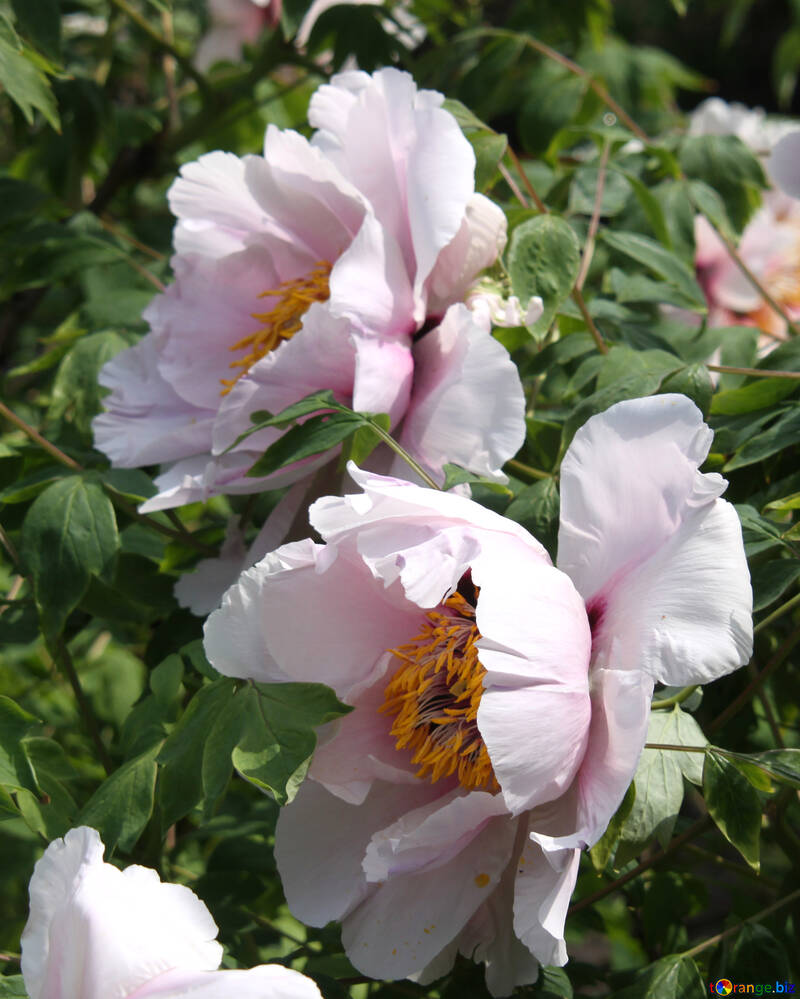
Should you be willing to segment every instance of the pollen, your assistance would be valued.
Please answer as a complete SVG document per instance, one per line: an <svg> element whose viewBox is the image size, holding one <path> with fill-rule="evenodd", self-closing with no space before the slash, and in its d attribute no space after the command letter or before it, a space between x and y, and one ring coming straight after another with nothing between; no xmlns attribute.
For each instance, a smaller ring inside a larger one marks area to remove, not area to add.
<svg viewBox="0 0 800 999"><path fill-rule="evenodd" d="M330 296L329 281L332 265L327 261L319 261L308 274L282 282L275 288L262 292L259 298L272 298L277 300L268 311L251 313L252 318L260 324L259 328L231 346L230 351L247 351L243 356L231 362L229 367L237 371L233 378L220 380L223 387L221 396L227 395L239 379L245 375L257 361L275 349L283 342L292 338L301 328L304 315L313 303L326 301Z"/></svg>
<svg viewBox="0 0 800 999"><path fill-rule="evenodd" d="M411 763L420 765L416 776L434 782L454 774L462 786L470 790L485 789L494 793L500 790L486 748L477 726L477 716L486 671L479 661L476 643L480 637L475 620L475 608L458 592L454 592L438 609L428 613L421 633L410 642L390 651L401 664L387 684L381 712L394 717L391 729L398 750L409 750L413 753Z"/></svg>
<svg viewBox="0 0 800 999"><path fill-rule="evenodd" d="M484 887L489 884L490 878L488 874L484 873L479 873L474 879L474 883L479 887Z"/></svg>

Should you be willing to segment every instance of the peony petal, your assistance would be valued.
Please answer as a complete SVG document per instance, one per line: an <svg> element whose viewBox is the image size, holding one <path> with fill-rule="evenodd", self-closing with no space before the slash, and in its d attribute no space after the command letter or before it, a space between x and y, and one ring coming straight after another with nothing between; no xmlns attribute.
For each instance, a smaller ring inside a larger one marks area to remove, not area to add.
<svg viewBox="0 0 800 999"><path fill-rule="evenodd" d="M460 931L497 885L510 858L517 824L503 817L491 819L478 834L453 858L432 870L397 876L380 885L343 920L342 939L347 954L354 966L371 977L392 979L405 977L426 967Z"/></svg>
<svg viewBox="0 0 800 999"><path fill-rule="evenodd" d="M733 506L718 499L712 505L692 511L668 541L644 563L634 567L604 594L598 606L593 655L598 665L627 669L643 669L653 680L679 685L709 682L747 663L753 650L752 593L742 539L740 522Z"/></svg>
<svg viewBox="0 0 800 999"><path fill-rule="evenodd" d="M545 851L535 842L529 840L519 860L514 897L514 929L517 936L543 965L563 966L568 959L564 939L564 925L570 900L577 878L581 852L575 848Z"/></svg>
<svg viewBox="0 0 800 999"><path fill-rule="evenodd" d="M420 612L395 592L376 587L367 568L308 541L285 545L242 574L240 581L225 594L221 608L212 614L205 626L206 650L210 661L223 675L277 682L289 680L326 683L345 699L350 689L370 676L386 650L416 634Z"/></svg>
<svg viewBox="0 0 800 999"><path fill-rule="evenodd" d="M52 842L36 866L30 883L31 913L22 937L22 969L30 999L123 999L157 975L174 968L199 971L214 970L219 964L223 950L215 940L217 928L204 904L185 886L161 883L156 872L136 865L122 871L102 861L103 846L97 833L86 826L70 830L63 839Z"/></svg>
<svg viewBox="0 0 800 999"><path fill-rule="evenodd" d="M506 482L501 466L518 452L525 437L525 400L518 372L504 347L477 323L465 305L454 305L448 311L440 326L424 336L414 346L415 375L412 395L399 440L437 480L444 482L443 465L448 461L497 481Z"/></svg>
<svg viewBox="0 0 800 999"><path fill-rule="evenodd" d="M492 265L502 253L506 243L507 221L504 213L497 205L481 194L473 194L467 203L465 215L458 231L449 244L440 252L435 265L427 280L428 314L442 317L451 303L465 299L470 288L479 273Z"/></svg>
<svg viewBox="0 0 800 999"><path fill-rule="evenodd" d="M371 337L359 337L355 339L356 367L351 408L360 412L389 414L393 425L403 416L408 406L414 366L410 344Z"/></svg>
<svg viewBox="0 0 800 999"><path fill-rule="evenodd" d="M356 73L339 74L316 91L310 104L308 121L319 131L313 140L369 200L379 221L396 239L413 282L418 324L424 317L423 288L442 249L454 238L463 221L467 204L474 191L474 153L451 114L441 109L442 96L428 91L418 91L411 76L390 67L372 74Z"/></svg>
<svg viewBox="0 0 800 999"><path fill-rule="evenodd" d="M181 398L161 376L158 369L158 352L154 336L145 335L138 344L121 352L104 365L99 375L99 383L112 391L103 401L106 411L95 417L92 423L95 446L109 457L114 467L136 467L174 459L209 449L214 416L213 410L198 407Z"/></svg>
<svg viewBox="0 0 800 999"><path fill-rule="evenodd" d="M419 781L398 793L397 786L377 781L363 804L357 806L349 804L330 794L313 780L306 780L292 802L280 811L275 836L275 856L288 904L295 917L312 926L323 926L332 919L339 919L361 901L371 891L361 866L364 853L372 835L407 811L442 794L430 785Z"/></svg>
<svg viewBox="0 0 800 999"><path fill-rule="evenodd" d="M774 147L767 163L767 172L775 185L794 198L800 198L800 131L792 131L784 136Z"/></svg>
<svg viewBox="0 0 800 999"><path fill-rule="evenodd" d="M321 994L313 981L300 973L278 965L262 965L249 970L234 970L199 972L172 971L159 976L131 995L128 999L181 999L185 996L194 999L321 999Z"/></svg>
<svg viewBox="0 0 800 999"><path fill-rule="evenodd" d="M696 470L707 455L712 436L696 406L687 397L671 394L621 402L591 419L576 433L561 466L561 517L558 541L558 566L570 576L587 603L619 576L645 561L671 537L689 511L712 501L726 486L720 475L702 475Z"/></svg>

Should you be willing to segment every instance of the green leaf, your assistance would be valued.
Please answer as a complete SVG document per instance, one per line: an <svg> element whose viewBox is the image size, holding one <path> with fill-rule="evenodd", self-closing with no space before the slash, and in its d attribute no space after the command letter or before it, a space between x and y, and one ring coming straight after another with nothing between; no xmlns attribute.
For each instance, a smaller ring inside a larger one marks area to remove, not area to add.
<svg viewBox="0 0 800 999"><path fill-rule="evenodd" d="M492 186L498 175L499 164L505 154L508 143L506 135L487 132L480 132L466 135L472 146L476 157L475 178L475 190L483 191Z"/></svg>
<svg viewBox="0 0 800 999"><path fill-rule="evenodd" d="M649 187L640 180L635 174L628 172L622 172L624 176L630 184L642 210L658 242L669 250L673 249L672 240L662 206Z"/></svg>
<svg viewBox="0 0 800 999"><path fill-rule="evenodd" d="M0 784L12 789L26 788L33 789L35 785L29 762L21 743L23 737L34 726L39 724L38 719L24 710L8 697L0 695Z"/></svg>
<svg viewBox="0 0 800 999"><path fill-rule="evenodd" d="M620 991L612 993L609 999L705 999L706 989L695 962L691 958L677 954L664 957L639 972L634 983Z"/></svg>
<svg viewBox="0 0 800 999"><path fill-rule="evenodd" d="M714 391L714 386L707 367L702 363L696 363L687 366L668 376L661 384L660 393L677 393L685 395L694 401L705 417L709 412Z"/></svg>
<svg viewBox="0 0 800 999"><path fill-rule="evenodd" d="M603 229L600 233L601 240L617 251L642 264L677 290L685 300L695 311L706 312L706 299L692 272L680 258L649 237L636 233L613 231Z"/></svg>
<svg viewBox="0 0 800 999"><path fill-rule="evenodd" d="M100 473L99 477L102 482L116 493L136 503L140 503L154 495L157 490L152 480L142 469L134 468L111 468Z"/></svg>
<svg viewBox="0 0 800 999"><path fill-rule="evenodd" d="M592 215L594 208L598 186L599 172L598 166L590 164L576 168L573 174L569 194L569 207L571 211L579 214ZM612 217L618 214L625 208L631 193L631 187L625 175L615 171L609 171L606 175L602 193L600 217Z"/></svg>
<svg viewBox="0 0 800 999"><path fill-rule="evenodd" d="M725 962L725 974L734 982L785 982L792 979L792 969L791 962L783 945L766 926L753 922L744 924L736 935L731 951Z"/></svg>
<svg viewBox="0 0 800 999"><path fill-rule="evenodd" d="M545 332L552 322L562 302L570 295L578 275L581 257L580 245L574 232L564 220L556 216L548 215L535 217L524 222L513 231L508 256L508 267L514 292L525 307L533 296L541 296L544 306L544 313L531 329L535 335Z"/></svg>
<svg viewBox="0 0 800 999"><path fill-rule="evenodd" d="M534 985L525 990L525 994L531 999L573 999L574 992L568 976L564 969L559 967L540 967L539 975Z"/></svg>
<svg viewBox="0 0 800 999"><path fill-rule="evenodd" d="M736 415L772 407L797 389L798 385L794 380L768 377L751 382L743 387L731 389L717 393L712 400L711 414Z"/></svg>
<svg viewBox="0 0 800 999"><path fill-rule="evenodd" d="M0 822L6 819L15 818L19 818L20 814L19 810L15 804L13 799L9 793L0 786ZM1 990L0 995L2 995Z"/></svg>
<svg viewBox="0 0 800 999"><path fill-rule="evenodd" d="M109 854L118 846L124 852L129 852L135 844L152 814L157 770L156 759L161 745L157 744L137 757L125 763L102 783L81 811L78 820L79 824L90 826L98 830Z"/></svg>
<svg viewBox="0 0 800 999"><path fill-rule="evenodd" d="M91 420L101 409L101 400L106 391L98 383L98 375L104 364L128 345L126 339L114 331L107 331L84 336L72 347L62 360L55 378L48 418L52 420L60 418L69 413L79 431L87 437L91 436Z"/></svg>
<svg viewBox="0 0 800 999"><path fill-rule="evenodd" d="M37 63L36 55L22 43L7 18L0 12L0 83L10 97L19 107L29 124L33 124L35 111L39 110L55 131L61 130L56 101L47 76Z"/></svg>
<svg viewBox="0 0 800 999"><path fill-rule="evenodd" d="M732 762L710 748L706 755L703 774L703 793L709 813L728 841L737 848L745 859L755 870L759 871L759 840L762 811L761 802L757 793L748 780L743 776Z"/></svg>
<svg viewBox="0 0 800 999"><path fill-rule="evenodd" d="M43 491L52 482L62 478L69 474L63 465L49 465L35 470L30 474L19 479L11 485L0 491L0 503L13 503L27 502Z"/></svg>
<svg viewBox="0 0 800 999"><path fill-rule="evenodd" d="M761 201L760 193L767 185L766 177L757 157L736 135L699 135L686 137L682 144L679 157L681 166L688 178L703 181L718 193L727 210L727 214L736 231L740 233Z"/></svg>
<svg viewBox="0 0 800 999"><path fill-rule="evenodd" d="M445 463L443 467L445 474L445 482L441 487L443 491L447 491L460 484L466 483L479 484L490 491L500 495L511 496L510 490L504 485L471 472L454 463Z"/></svg>
<svg viewBox="0 0 800 999"><path fill-rule="evenodd" d="M636 796L636 789L635 782L632 782L625 794L622 802L610 822L605 832L601 838L590 851L591 861L598 874L602 873L606 868L613 855L625 823L633 807Z"/></svg>
<svg viewBox="0 0 800 999"><path fill-rule="evenodd" d="M351 708L340 703L332 691L323 685L308 683L284 683L280 684L254 684L239 693L242 727L240 738L232 755L233 765L242 776L273 795L280 805L286 804L293 799L307 770L316 742L316 728L349 712Z"/></svg>
<svg viewBox="0 0 800 999"><path fill-rule="evenodd" d="M30 41L50 58L58 60L60 56L60 38L61 16L58 0L12 0L12 4L17 20L17 27Z"/></svg>
<svg viewBox="0 0 800 999"><path fill-rule="evenodd" d="M749 754L732 754L734 763L743 760L761 769L777 782L800 788L800 749L792 748L786 749L771 750Z"/></svg>
<svg viewBox="0 0 800 999"><path fill-rule="evenodd" d="M753 608L754 612L761 611L779 599L786 591L800 576L800 561L796 558L784 558L773 560L754 566L751 572L754 599Z"/></svg>
<svg viewBox="0 0 800 999"><path fill-rule="evenodd" d="M342 455L343 469L349 459L356 463L360 467L367 459L378 445L382 442L381 438L367 422L358 428L352 436L347 446L343 450ZM391 420L389 414L375 414L370 419L386 432L390 430Z"/></svg>
<svg viewBox="0 0 800 999"><path fill-rule="evenodd" d="M795 445L800 437L800 407L793 407L768 428L745 442L725 465L723 471L727 472L756 463L784 449ZM743 388L725 394L729 396L734 392L744 392Z"/></svg>
<svg viewBox="0 0 800 999"><path fill-rule="evenodd" d="M25 988L24 981L22 975L14 975L0 978L0 999L28 999L28 994Z"/></svg>
<svg viewBox="0 0 800 999"><path fill-rule="evenodd" d="M73 475L54 483L38 496L28 511L22 528L22 556L33 585L35 597L45 631L51 635L61 632L68 615L80 602L87 589L91 576L100 576L110 582L119 545L113 507L100 486L77 475Z"/></svg>
<svg viewBox="0 0 800 999"><path fill-rule="evenodd" d="M262 457L257 460L247 473L249 477L263 477L293 462L325 452L339 444L366 423L364 417L355 413L335 412L313 416L303 423L292 427L268 448Z"/></svg>
<svg viewBox="0 0 800 999"><path fill-rule="evenodd" d="M526 487L512 500L505 512L505 516L525 527L551 554L555 554L560 505L558 488L553 478L541 480Z"/></svg>
<svg viewBox="0 0 800 999"><path fill-rule="evenodd" d="M672 750L644 749L634 776L636 799L621 832L621 841L629 846L625 855L636 854L655 834L663 847L669 842L684 796L683 776L697 785L702 782L703 754L683 753ZM648 724L647 742L660 744L702 746L706 744L706 740L695 719L677 705L670 709L651 712Z"/></svg>

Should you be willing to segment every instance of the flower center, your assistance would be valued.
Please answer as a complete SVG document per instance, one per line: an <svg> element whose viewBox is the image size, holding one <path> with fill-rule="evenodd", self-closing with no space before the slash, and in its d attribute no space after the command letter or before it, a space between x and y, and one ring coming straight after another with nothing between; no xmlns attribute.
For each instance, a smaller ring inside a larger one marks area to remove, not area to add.
<svg viewBox="0 0 800 999"><path fill-rule="evenodd" d="M429 612L421 633L410 642L390 651L402 664L387 684L381 712L395 717L390 732L396 739L396 748L412 750L412 763L421 765L415 776L435 782L456 773L460 785L468 789L486 788L494 793L499 790L488 753L477 726L477 714L483 689L482 681L486 671L479 661L476 643L480 636L475 621L475 608L457 591L445 601L441 609Z"/></svg>
<svg viewBox="0 0 800 999"><path fill-rule="evenodd" d="M221 395L227 395L239 379L245 375L257 361L279 346L282 341L288 340L301 329L303 316L313 303L326 301L329 297L329 278L332 266L329 262L322 260L306 275L285 281L276 288L261 292L259 298L276 297L277 301L269 311L252 313L252 318L262 324L257 331L241 339L231 347L231 351L247 350L246 355L230 363L231 369L240 369L234 378L220 380L223 387Z"/></svg>

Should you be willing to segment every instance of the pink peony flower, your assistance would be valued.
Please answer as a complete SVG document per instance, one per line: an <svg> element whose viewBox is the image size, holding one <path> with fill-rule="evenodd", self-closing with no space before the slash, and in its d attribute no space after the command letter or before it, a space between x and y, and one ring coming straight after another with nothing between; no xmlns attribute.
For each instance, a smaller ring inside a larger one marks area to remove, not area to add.
<svg viewBox="0 0 800 999"><path fill-rule="evenodd" d="M727 483L718 475L698 472L713 437L695 406L683 396L667 395L619 403L578 430L562 464L559 568L524 528L464 498L350 468L363 493L316 501L309 517L326 544L307 541L284 545L244 574L206 623L206 654L221 674L265 682L316 681L328 684L354 711L322 732L306 781L278 821L275 855L291 910L312 926L340 919L344 945L352 963L370 977L433 980L448 970L458 952L485 963L488 988L497 997L536 979L538 964L565 964L563 926L582 848L597 842L626 792L645 740L653 683L701 684L738 668L749 658L752 642L751 593L738 518L732 506L719 498Z"/></svg>
<svg viewBox="0 0 800 999"><path fill-rule="evenodd" d="M22 936L22 973L29 999L177 999L185 996L200 999L321 999L316 985L302 974L277 965L264 965L248 970L217 971L222 957L222 946L216 942L217 928L204 903L187 887L161 882L156 871L133 864L122 871L103 861L104 847L96 830L85 826L70 830L65 837L52 842L36 865L30 884L30 915Z"/></svg>
<svg viewBox="0 0 800 999"><path fill-rule="evenodd" d="M194 61L198 69L204 71L220 60L236 62L240 59L243 45L255 43L266 27L275 28L280 21L282 10L282 0L208 0L208 8L211 21L210 29L200 41Z"/></svg>
<svg viewBox="0 0 800 999"><path fill-rule="evenodd" d="M767 170L775 185L793 198L800 199L800 130L795 129L782 137L776 144L772 150L767 165Z"/></svg>
<svg viewBox="0 0 800 999"><path fill-rule="evenodd" d="M327 454L261 479L247 478L247 469L281 431L267 429L226 453L257 409L278 411L313 391L326 388L355 409L388 413L422 465L441 480L444 458L502 481L501 465L519 449L524 435L524 401L518 375L504 348L491 337L487 323L461 305L478 273L493 262L505 243L505 219L500 209L474 191L474 153L452 116L441 108L442 95L417 89L409 75L387 68L369 76L360 72L340 74L314 94L308 117L317 130L310 142L295 132L268 128L263 157L213 152L184 167L168 196L178 220L175 231L174 283L144 313L152 332L104 366L99 380L112 391L94 425L96 445L119 467L168 463L145 510L161 509L221 493L253 492L294 482L330 459Z"/></svg>

